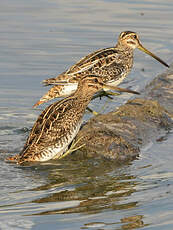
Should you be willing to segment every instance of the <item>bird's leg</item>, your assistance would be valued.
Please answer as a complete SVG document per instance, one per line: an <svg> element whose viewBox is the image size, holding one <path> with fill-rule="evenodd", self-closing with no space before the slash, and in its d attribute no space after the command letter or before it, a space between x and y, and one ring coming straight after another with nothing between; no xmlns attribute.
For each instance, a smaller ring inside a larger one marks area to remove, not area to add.
<svg viewBox="0 0 173 230"><path fill-rule="evenodd" d="M75 151L76 151L85 146L85 144L79 145L81 146L76 147L77 145L83 137L82 137L77 140L78 141L73 140L71 145L69 149L62 155L58 158L61 159Z"/></svg>
<svg viewBox="0 0 173 230"><path fill-rule="evenodd" d="M93 96L92 100L93 100L99 97L100 99L105 96L106 97L110 99L113 99L110 95L116 96L121 95L119 93L107 92L103 90L101 91L95 95ZM95 116L99 114L99 113L95 111L88 107L86 109Z"/></svg>
<svg viewBox="0 0 173 230"><path fill-rule="evenodd" d="M100 99L105 96L106 97L110 99L114 99L109 95L117 96L121 94L117 93L114 93L110 91L108 92L103 90L97 93L97 94L93 96L92 100L93 100L99 97ZM95 111L88 107L86 109L95 116L99 114L99 113Z"/></svg>
<svg viewBox="0 0 173 230"><path fill-rule="evenodd" d="M95 116L98 115L98 112L95 111L88 107L86 109Z"/></svg>

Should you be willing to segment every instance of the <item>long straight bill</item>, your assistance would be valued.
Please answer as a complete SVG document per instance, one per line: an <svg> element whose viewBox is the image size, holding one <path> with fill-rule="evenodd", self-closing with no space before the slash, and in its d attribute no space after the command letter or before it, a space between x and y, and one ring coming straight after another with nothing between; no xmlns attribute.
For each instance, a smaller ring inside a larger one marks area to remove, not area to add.
<svg viewBox="0 0 173 230"><path fill-rule="evenodd" d="M139 92L124 88L120 88L115 86L111 86L104 84L103 86L103 90L114 90L120 92L125 92L139 95L140 93Z"/></svg>
<svg viewBox="0 0 173 230"><path fill-rule="evenodd" d="M74 83L70 83L67 81L57 81L46 83L43 81L43 83L45 86L52 85L66 85L69 84L67 85L72 84Z"/></svg>
<svg viewBox="0 0 173 230"><path fill-rule="evenodd" d="M139 43L138 49L142 51L151 56L162 64L169 68L169 65L162 60L158 57L145 48L140 44Z"/></svg>

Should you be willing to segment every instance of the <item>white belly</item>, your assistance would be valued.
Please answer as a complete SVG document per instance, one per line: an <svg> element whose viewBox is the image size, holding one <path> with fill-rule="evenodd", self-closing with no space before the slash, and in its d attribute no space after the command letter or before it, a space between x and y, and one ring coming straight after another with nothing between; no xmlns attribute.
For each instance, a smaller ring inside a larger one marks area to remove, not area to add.
<svg viewBox="0 0 173 230"><path fill-rule="evenodd" d="M66 86L65 84L61 92L62 97L63 96L67 96L70 95L76 91L78 84L79 83L68 83Z"/></svg>
<svg viewBox="0 0 173 230"><path fill-rule="evenodd" d="M124 80L126 76L124 74L124 76L115 81L106 82L107 85L113 86L117 86ZM108 89L104 90L107 91L108 91Z"/></svg>
<svg viewBox="0 0 173 230"><path fill-rule="evenodd" d="M41 159L40 157L39 161L47 161L54 158L58 159L59 157L63 155L63 154L67 149L69 145L75 137L77 134L80 128L81 124L80 122L73 130L71 135L68 136L68 140L65 142L63 146L61 146L58 144L56 144L45 149L44 148L44 152L41 155Z"/></svg>

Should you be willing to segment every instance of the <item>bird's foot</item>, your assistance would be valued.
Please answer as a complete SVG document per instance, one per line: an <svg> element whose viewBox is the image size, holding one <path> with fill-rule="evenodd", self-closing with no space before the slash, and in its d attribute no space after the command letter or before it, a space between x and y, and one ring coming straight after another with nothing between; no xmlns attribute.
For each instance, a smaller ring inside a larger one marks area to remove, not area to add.
<svg viewBox="0 0 173 230"><path fill-rule="evenodd" d="M83 144L79 146L77 146L77 145L83 137L79 138L76 142L74 139L70 147L64 154L59 157L59 159L61 159L75 151L79 150L80 149L86 145L84 144Z"/></svg>

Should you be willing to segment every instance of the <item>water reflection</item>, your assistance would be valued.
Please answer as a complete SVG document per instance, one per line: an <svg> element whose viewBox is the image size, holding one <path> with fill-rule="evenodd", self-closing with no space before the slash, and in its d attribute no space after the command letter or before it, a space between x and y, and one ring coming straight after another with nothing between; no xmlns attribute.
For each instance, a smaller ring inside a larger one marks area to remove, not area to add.
<svg viewBox="0 0 173 230"><path fill-rule="evenodd" d="M34 226L34 223L32 221L28 220L27 219L23 217L19 219L14 214L13 218L8 219L8 221L6 220L0 222L1 229L6 230L16 230L21 229L25 230L30 229Z"/></svg>
<svg viewBox="0 0 173 230"><path fill-rule="evenodd" d="M125 165L115 165L115 163L104 159L97 159L85 158L77 159L73 156L57 161L52 161L40 164L25 167L10 165L13 172L13 176L8 184L8 186L13 186L9 195L7 203L5 193L3 197L5 202L1 202L0 211L1 215L13 215L15 221L15 214L16 216L16 222L18 217L17 213L22 213L24 221L28 217L32 224L31 217L37 216L40 220L41 216L48 217L62 221L64 217L68 223L73 217L81 220L79 221L81 229L100 228L106 229L115 225L119 227L119 229L131 229L144 226L143 217L137 210L139 205L138 201L134 198L130 199L140 185L140 183L134 174L131 170L131 166L130 162ZM94 221L92 217L100 215L102 221ZM127 210L135 210L135 215L131 215ZM120 211L124 210L126 215L120 215ZM7 189L7 186L4 191L4 193ZM108 213L111 213L109 218Z"/></svg>
<svg viewBox="0 0 173 230"><path fill-rule="evenodd" d="M128 170L124 170L124 166L123 168L115 166L115 164L104 160L95 161L91 160L83 160L79 162L76 162L68 160L62 160L58 167L54 163L54 166L50 165L48 177L48 183L33 189L32 191L44 191L45 193L44 197L39 198L32 200L32 204L33 203L45 204L45 210L40 212L35 213L32 215L46 215L57 214L78 213L91 214L98 213L105 209L116 210L127 209L136 207L137 202L128 202L127 198L136 191L135 188L137 184L134 175L128 174ZM41 175L43 169L40 165L39 172ZM128 169L128 164L125 168Z"/></svg>
<svg viewBox="0 0 173 230"><path fill-rule="evenodd" d="M62 72L86 54L97 49L114 45L120 31L127 30L133 30L139 33L144 44L160 57L165 57L166 62L170 63L172 59L173 32L172 27L172 1L166 1L145 1L114 1L110 0L96 1L85 1L81 5L81 1L41 1L34 1L6 0L1 4L0 39L1 56L0 73L0 147L1 151L0 160L0 186L1 190L0 213L0 229L91 229L127 229L142 228L147 223L153 223L153 227L167 228L172 229L173 179L171 172L172 168L172 140L159 142L149 152L142 155L141 160L122 166L118 166L111 162L87 159L74 160L70 159L24 168L4 163L5 153L18 153L23 146L28 132L40 111L34 111L30 108L47 89L41 87L40 82L49 77L55 77L58 73ZM134 70L122 87L136 86L139 91L159 73L164 70L160 65L136 51L135 55ZM124 103L129 97L123 95L109 102L105 112ZM93 108L98 105L93 103ZM145 71L140 70L145 67ZM26 131L23 127L27 127Z"/></svg>
<svg viewBox="0 0 173 230"><path fill-rule="evenodd" d="M84 224L84 227L81 227L81 229L99 228L101 228L106 227L112 225L116 225L116 228L118 224L119 226L118 230L119 229L123 229L121 230L130 229L134 229L146 226L148 225L144 224L143 219L142 221L143 217L142 215L135 215L137 216L132 216L126 217L121 219L120 222L106 223L108 222L92 222Z"/></svg>
<svg viewBox="0 0 173 230"><path fill-rule="evenodd" d="M142 215L135 215L137 216L132 216L126 217L121 219L121 221L123 224L121 228L122 229L135 229L141 227L147 226L147 224L144 224L143 219L142 221L143 217Z"/></svg>
<svg viewBox="0 0 173 230"><path fill-rule="evenodd" d="M120 222L106 223L108 222L92 222L84 224L84 227L81 227L81 229L99 228L101 228L106 227L112 225L116 225L116 228L118 224L119 226L118 230L119 229L135 229L141 227L147 226L148 225L144 224L143 219L142 221L143 217L142 215L135 215L137 216L132 216L126 217L121 219Z"/></svg>
<svg viewBox="0 0 173 230"><path fill-rule="evenodd" d="M11 205L8 200L7 205L1 205L0 212L2 214L8 213L8 215L14 214L13 222L15 222L15 212L24 214L23 220L27 220L26 217L30 218L34 216L45 216L46 219L49 216L55 217L59 219L59 221L63 221L63 216L68 214L65 218L67 222L71 220L71 218L77 218L76 221L80 218L80 229L91 229L89 228L106 229L115 226L119 229L132 229L145 226L143 219L143 215L140 215L137 211L139 205L138 202L130 198L136 190L140 183L131 171L131 166L130 162L125 165L115 165L115 163L102 159L84 159L76 160L74 156L58 161L53 161L27 167L14 167L16 177L15 176L12 184L18 184L18 189L14 188L14 192L11 193ZM103 221L94 221L92 217L100 215ZM129 215L128 210L135 210L135 215ZM118 213L123 210L128 214L123 216ZM22 189L24 177L26 182L23 189ZM32 223L32 219L29 219L28 223ZM106 211L107 210L111 217L110 218ZM103 218L102 212L105 213ZM24 229L28 229L26 225ZM26 184L28 180L28 187Z"/></svg>

